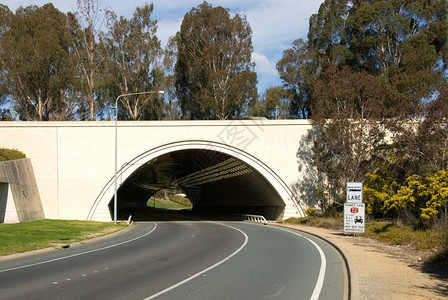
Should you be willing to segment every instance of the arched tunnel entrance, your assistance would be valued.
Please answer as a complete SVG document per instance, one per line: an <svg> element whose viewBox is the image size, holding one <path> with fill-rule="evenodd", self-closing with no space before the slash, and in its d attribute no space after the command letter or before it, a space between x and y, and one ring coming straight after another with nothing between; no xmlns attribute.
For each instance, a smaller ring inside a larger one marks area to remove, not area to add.
<svg viewBox="0 0 448 300"><path fill-rule="evenodd" d="M117 192L117 213L120 219L126 218L130 215L141 215L148 211L147 201L160 189L176 189L183 192L192 203L192 212L199 213L227 215L240 214L252 214L261 215L270 220L276 220L280 218L285 208L285 203L277 190L259 170L249 163L245 162L244 158L216 150L212 148L208 149L178 149L171 151L166 151L143 162L125 178L124 177ZM109 204L109 208L112 213L114 201L113 197Z"/></svg>

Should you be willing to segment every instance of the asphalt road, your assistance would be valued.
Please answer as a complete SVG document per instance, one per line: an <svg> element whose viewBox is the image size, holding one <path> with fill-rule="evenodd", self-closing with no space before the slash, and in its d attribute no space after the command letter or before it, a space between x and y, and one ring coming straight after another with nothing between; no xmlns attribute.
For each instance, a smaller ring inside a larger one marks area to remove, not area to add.
<svg viewBox="0 0 448 300"><path fill-rule="evenodd" d="M19 259L0 262L0 299L273 299L343 299L344 280L342 262L337 253L325 243L311 236L271 226L237 222L217 222L179 221L175 222L139 223L129 232L107 239L77 247L30 256Z"/></svg>

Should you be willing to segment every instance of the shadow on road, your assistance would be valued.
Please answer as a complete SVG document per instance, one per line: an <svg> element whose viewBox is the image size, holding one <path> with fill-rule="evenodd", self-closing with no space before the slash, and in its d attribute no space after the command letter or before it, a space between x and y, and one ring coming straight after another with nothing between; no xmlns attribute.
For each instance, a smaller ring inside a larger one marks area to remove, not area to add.
<svg viewBox="0 0 448 300"><path fill-rule="evenodd" d="M242 221L240 215L208 213L194 212L187 209L181 210L165 209L161 209L149 207L148 208L130 209L124 209L119 211L117 216L119 220L126 221L130 219L134 221L187 221L192 220L219 221Z"/></svg>

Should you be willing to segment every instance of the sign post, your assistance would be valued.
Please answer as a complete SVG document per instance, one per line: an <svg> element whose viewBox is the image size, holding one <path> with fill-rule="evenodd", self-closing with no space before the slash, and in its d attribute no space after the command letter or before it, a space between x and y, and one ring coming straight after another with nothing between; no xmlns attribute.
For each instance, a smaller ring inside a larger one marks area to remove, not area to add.
<svg viewBox="0 0 448 300"><path fill-rule="evenodd" d="M362 201L362 194L363 186L362 182L347 182L347 201L344 205L344 232L349 233L365 233L365 205Z"/></svg>

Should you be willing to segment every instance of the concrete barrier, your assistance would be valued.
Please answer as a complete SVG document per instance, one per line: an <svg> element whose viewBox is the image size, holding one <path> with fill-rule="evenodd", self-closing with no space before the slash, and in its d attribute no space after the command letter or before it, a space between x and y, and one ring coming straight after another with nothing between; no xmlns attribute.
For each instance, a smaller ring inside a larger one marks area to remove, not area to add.
<svg viewBox="0 0 448 300"><path fill-rule="evenodd" d="M0 223L15 223L41 219L45 217L31 161L28 157L24 159L14 160L10 161L0 162Z"/></svg>

